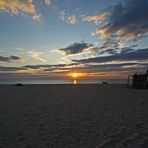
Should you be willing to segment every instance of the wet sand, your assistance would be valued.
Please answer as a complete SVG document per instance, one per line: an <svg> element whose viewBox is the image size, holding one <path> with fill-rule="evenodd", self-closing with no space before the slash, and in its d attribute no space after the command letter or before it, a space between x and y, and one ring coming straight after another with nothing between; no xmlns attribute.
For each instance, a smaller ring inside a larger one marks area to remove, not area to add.
<svg viewBox="0 0 148 148"><path fill-rule="evenodd" d="M0 148L148 148L148 90L139 90L128 88L124 85L103 85L98 85L25 85L21 86L5 85L0 85Z"/></svg>

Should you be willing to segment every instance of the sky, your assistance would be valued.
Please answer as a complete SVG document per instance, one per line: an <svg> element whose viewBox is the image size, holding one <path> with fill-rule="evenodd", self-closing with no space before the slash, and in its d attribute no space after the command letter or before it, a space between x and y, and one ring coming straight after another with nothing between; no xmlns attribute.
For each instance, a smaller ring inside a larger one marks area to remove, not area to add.
<svg viewBox="0 0 148 148"><path fill-rule="evenodd" d="M46 78L53 79L66 78L67 74L71 72L77 72L84 73L85 77L89 79L122 79L127 78L128 74L133 74L136 72L145 72L148 68L148 7L148 0L0 0L0 79L4 80L5 79L39 79Z"/></svg>

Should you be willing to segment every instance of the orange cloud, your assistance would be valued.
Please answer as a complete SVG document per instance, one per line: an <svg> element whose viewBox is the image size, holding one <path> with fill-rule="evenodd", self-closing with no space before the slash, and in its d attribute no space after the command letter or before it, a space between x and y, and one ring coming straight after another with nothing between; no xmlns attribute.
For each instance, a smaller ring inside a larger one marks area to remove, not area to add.
<svg viewBox="0 0 148 148"><path fill-rule="evenodd" d="M110 14L111 13L106 12L102 12L100 15L88 16L83 17L83 21L86 22L94 22L97 23L95 24L100 23L106 19Z"/></svg>
<svg viewBox="0 0 148 148"><path fill-rule="evenodd" d="M20 12L28 13L30 14L34 14L36 13L36 9L34 4L33 4L32 0L22 0L24 1L18 0L0 0L0 11L2 11L18 15Z"/></svg>

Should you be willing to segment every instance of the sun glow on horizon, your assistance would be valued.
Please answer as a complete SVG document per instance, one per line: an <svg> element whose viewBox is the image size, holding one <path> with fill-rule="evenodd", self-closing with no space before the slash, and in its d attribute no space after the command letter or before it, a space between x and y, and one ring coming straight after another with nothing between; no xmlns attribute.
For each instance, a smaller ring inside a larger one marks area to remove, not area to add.
<svg viewBox="0 0 148 148"><path fill-rule="evenodd" d="M86 73L73 72L69 73L68 72L68 76L74 79L79 79L77 78L83 77L87 75Z"/></svg>
<svg viewBox="0 0 148 148"><path fill-rule="evenodd" d="M72 72L70 73L69 73L66 75L70 77L71 78L72 78L74 86L75 85L77 84L77 80L81 78L79 77L83 77L87 75L86 73Z"/></svg>

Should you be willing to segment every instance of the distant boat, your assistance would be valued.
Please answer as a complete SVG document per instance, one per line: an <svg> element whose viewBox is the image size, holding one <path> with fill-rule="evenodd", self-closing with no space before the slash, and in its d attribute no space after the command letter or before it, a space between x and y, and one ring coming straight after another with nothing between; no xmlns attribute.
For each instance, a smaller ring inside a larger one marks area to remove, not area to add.
<svg viewBox="0 0 148 148"><path fill-rule="evenodd" d="M15 84L15 86L23 86L23 84L22 83L19 83Z"/></svg>
<svg viewBox="0 0 148 148"><path fill-rule="evenodd" d="M104 81L103 80L102 84L108 84L108 82Z"/></svg>

